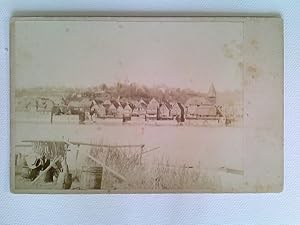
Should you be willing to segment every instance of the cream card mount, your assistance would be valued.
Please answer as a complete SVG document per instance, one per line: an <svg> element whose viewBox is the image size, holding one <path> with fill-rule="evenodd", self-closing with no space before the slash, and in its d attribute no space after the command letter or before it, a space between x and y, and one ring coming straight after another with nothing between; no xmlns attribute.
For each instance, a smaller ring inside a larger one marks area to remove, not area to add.
<svg viewBox="0 0 300 225"><path fill-rule="evenodd" d="M283 187L283 19L270 17L87 17L16 17L11 19L10 33L11 87L11 190L16 193L168 193L281 192Z"/></svg>

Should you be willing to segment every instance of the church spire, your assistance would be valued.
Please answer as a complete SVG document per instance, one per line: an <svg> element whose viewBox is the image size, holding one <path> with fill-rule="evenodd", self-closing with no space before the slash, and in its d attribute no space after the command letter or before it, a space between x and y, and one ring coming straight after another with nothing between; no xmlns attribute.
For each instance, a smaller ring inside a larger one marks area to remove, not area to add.
<svg viewBox="0 0 300 225"><path fill-rule="evenodd" d="M216 91L213 83L212 82L209 88L208 95L206 95L210 98L215 98L216 96Z"/></svg>

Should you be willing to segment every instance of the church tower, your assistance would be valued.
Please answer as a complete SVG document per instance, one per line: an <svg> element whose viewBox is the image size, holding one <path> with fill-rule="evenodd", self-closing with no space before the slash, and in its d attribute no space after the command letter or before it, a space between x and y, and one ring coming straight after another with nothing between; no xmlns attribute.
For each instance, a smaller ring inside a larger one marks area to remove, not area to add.
<svg viewBox="0 0 300 225"><path fill-rule="evenodd" d="M212 82L209 88L209 89L207 96L208 101L209 99L210 104L215 105L216 103L216 91L213 83Z"/></svg>

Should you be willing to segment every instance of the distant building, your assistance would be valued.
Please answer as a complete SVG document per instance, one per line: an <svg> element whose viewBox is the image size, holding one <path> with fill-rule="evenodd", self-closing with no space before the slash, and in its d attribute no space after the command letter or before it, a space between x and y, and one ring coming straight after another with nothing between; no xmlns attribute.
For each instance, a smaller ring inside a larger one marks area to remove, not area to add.
<svg viewBox="0 0 300 225"><path fill-rule="evenodd" d="M117 112L118 104L114 102L113 101L109 107L108 105L107 111L107 115L112 116L116 116L117 114Z"/></svg>
<svg viewBox="0 0 300 225"><path fill-rule="evenodd" d="M135 108L139 105L139 101L135 100L131 100L133 101L130 101L131 105L135 106L133 107Z"/></svg>
<svg viewBox="0 0 300 225"><path fill-rule="evenodd" d="M92 99L91 101L90 98L86 97L84 98L80 101L80 107L85 109L89 109L92 103Z"/></svg>
<svg viewBox="0 0 300 225"><path fill-rule="evenodd" d="M211 84L209 88L208 92L206 95L193 97L187 100L186 104L186 116L189 118L195 118L209 116L215 116L217 115L216 102L216 92L215 88L213 84Z"/></svg>
<svg viewBox="0 0 300 225"><path fill-rule="evenodd" d="M80 110L81 106L80 108L80 102L78 101L73 100L69 102L68 106L67 106L71 113L72 114L78 114Z"/></svg>
<svg viewBox="0 0 300 225"><path fill-rule="evenodd" d="M127 116L130 115L131 117L132 113L132 109L130 105L128 104L126 104L123 111L125 116L126 114Z"/></svg>
<svg viewBox="0 0 300 225"><path fill-rule="evenodd" d="M65 99L62 97L54 96L56 97L52 97L47 100L49 100L53 102L56 106L65 106L66 104Z"/></svg>
<svg viewBox="0 0 300 225"><path fill-rule="evenodd" d="M122 105L119 103L117 106L117 112L116 113L117 117L121 117L120 118L122 117L124 113L124 109Z"/></svg>
<svg viewBox="0 0 300 225"><path fill-rule="evenodd" d="M180 103L174 103L172 106L171 111L171 113L170 111L172 117L184 115L184 106Z"/></svg>
<svg viewBox="0 0 300 225"><path fill-rule="evenodd" d="M216 91L214 86L213 83L212 83L209 88L209 90L207 96L208 101L212 104L210 105L215 105L216 103Z"/></svg>
<svg viewBox="0 0 300 225"><path fill-rule="evenodd" d="M133 109L133 113L131 113L135 116L144 116L146 115L147 107L146 103L144 101L142 102L140 101L138 105Z"/></svg>
<svg viewBox="0 0 300 225"><path fill-rule="evenodd" d="M47 112L51 112L52 109L54 105L59 105L59 103L55 103L52 99L44 98L40 98L36 100L38 105L37 111Z"/></svg>
<svg viewBox="0 0 300 225"><path fill-rule="evenodd" d="M170 116L170 108L169 108L167 103L161 103L159 106L158 113L159 111L159 118L169 118Z"/></svg>
<svg viewBox="0 0 300 225"><path fill-rule="evenodd" d="M146 109L147 114L152 115L156 115L157 113L158 108L159 106L159 102L154 98L152 98L152 99L147 106L147 111Z"/></svg>
<svg viewBox="0 0 300 225"><path fill-rule="evenodd" d="M99 106L98 104L96 108L95 106L96 112L98 117L105 117L106 115L106 108L102 105L104 104L100 104Z"/></svg>

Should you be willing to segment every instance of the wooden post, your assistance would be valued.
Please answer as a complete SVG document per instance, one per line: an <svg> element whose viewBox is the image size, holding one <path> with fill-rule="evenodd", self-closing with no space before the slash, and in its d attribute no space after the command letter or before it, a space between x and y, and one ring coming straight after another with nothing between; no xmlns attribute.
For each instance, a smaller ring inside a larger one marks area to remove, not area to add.
<svg viewBox="0 0 300 225"><path fill-rule="evenodd" d="M74 179L75 179L79 180L78 175L78 159L80 148L79 150L79 145L77 145L76 153L75 164L75 172Z"/></svg>
<svg viewBox="0 0 300 225"><path fill-rule="evenodd" d="M107 165L108 160L110 151L110 148L107 148L105 158L105 163L104 161L105 165Z"/></svg>
<svg viewBox="0 0 300 225"><path fill-rule="evenodd" d="M142 145L141 148L140 152L139 165L143 164L142 163L142 157L144 149L144 145Z"/></svg>

